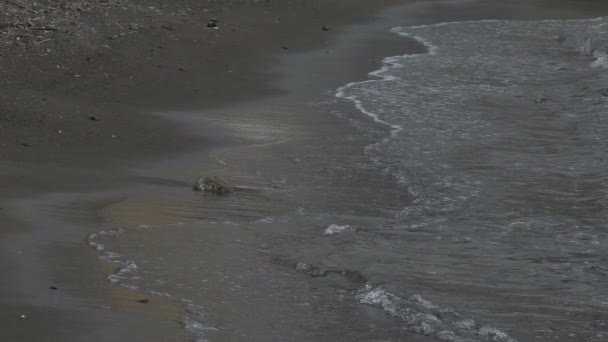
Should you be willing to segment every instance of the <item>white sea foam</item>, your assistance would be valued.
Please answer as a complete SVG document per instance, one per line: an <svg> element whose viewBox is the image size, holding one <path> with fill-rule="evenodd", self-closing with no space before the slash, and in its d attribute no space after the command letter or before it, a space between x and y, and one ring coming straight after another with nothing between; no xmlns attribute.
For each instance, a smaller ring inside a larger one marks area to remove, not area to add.
<svg viewBox="0 0 608 342"><path fill-rule="evenodd" d="M608 67L608 55L589 46L585 57L575 53L587 37L593 37L594 47L608 46L606 17L588 20L506 21L496 20L476 21L394 28L392 32L417 40L429 50L424 54L387 57L382 68L369 74L370 80L351 83L338 89L335 97L350 100L360 112L391 129L391 135L365 148L366 154L379 169L395 177L414 198L412 204L397 215L398 229L413 229L448 237L452 234L486 252L485 246L461 237L472 236L487 243L498 256L511 252L509 243L504 244L490 233L500 220L517 215L527 221L526 226L552 231L564 230L555 217L543 217L534 222L523 213L513 214L514 198L520 194L511 194L511 188L521 189L530 174L550 175L557 173L574 177L584 177L591 173L605 176L605 168L594 160L605 159L605 153L579 147L600 145L606 132L603 113L607 105L602 92L603 69ZM381 308L388 313L403 320L409 330L451 341L515 341L501 329L480 325L473 320L454 313L450 315L435 315L433 310L443 310L418 297L400 298L380 288L364 290L357 296L360 302ZM510 272L500 257L491 257L494 267ZM530 286L530 278L514 276L509 281L519 281L518 286ZM573 278L584 273L583 269L564 265ZM554 272L545 272L542 282L550 285L556 277ZM577 131L569 136L561 135L574 121ZM599 275L587 271L584 276L600 284ZM581 195L567 190L564 200ZM489 283L506 281L483 275ZM571 143L563 141L575 137L586 143ZM538 94L545 94L547 100L535 103ZM437 264L445 266L451 262L437 258ZM562 32L565 38L557 41L552 37ZM531 179L536 191L542 181ZM581 165L591 165L584 171L578 171ZM551 118L536 113L552 112ZM525 245L529 242L524 235L520 241ZM586 245L578 236L573 241ZM545 240L553 244L553 234ZM592 159L584 159L584 154L593 155ZM521 147L521 141L532 142ZM551 150L559 145L559 153ZM517 111L531 114L524 117ZM550 140L559 136L564 139Z"/></svg>
<svg viewBox="0 0 608 342"><path fill-rule="evenodd" d="M99 258L104 261L119 265L119 268L112 274L106 278L113 284L128 288L132 290L165 297L169 299L184 304L184 315L182 319L182 324L185 330L193 337L193 341L200 342L207 342L206 334L210 331L217 331L217 328L202 324L202 319L203 311L202 307L182 298L176 298L173 294L166 291L160 291L152 288L136 286L138 280L141 280L141 271L135 261L126 259L120 254L107 248L102 239L108 239L108 245L112 239L117 239L127 231L121 228L113 230L103 230L89 235L87 239L88 243L100 254ZM166 284L166 281L157 279L153 284L161 286ZM136 228L143 229L150 229L149 225L141 225Z"/></svg>
<svg viewBox="0 0 608 342"><path fill-rule="evenodd" d="M117 272L107 277L113 284L117 284L121 282L122 280L129 279L129 275L136 271L138 268L136 263L132 261L126 261L122 262L121 260L120 264L123 265ZM115 258L114 260L118 263L118 262Z"/></svg>
<svg viewBox="0 0 608 342"><path fill-rule="evenodd" d="M220 331L216 327L205 325L201 323L203 310L200 306L195 304L191 301L184 299L179 300L185 307L185 316L182 321L184 328L190 335L194 337L194 342L206 342L209 340L206 338L208 331Z"/></svg>
<svg viewBox="0 0 608 342"><path fill-rule="evenodd" d="M375 287L368 285L358 293L357 298L360 303L380 308L388 314L401 320L405 325L405 329L412 332L435 337L442 341L497 342L516 342L517 340L509 336L506 332L490 326L481 326L471 318L464 318L452 309L438 306L418 295L413 295L406 299L397 296L380 287Z"/></svg>
<svg viewBox="0 0 608 342"><path fill-rule="evenodd" d="M604 69L608 68L608 53L599 50L595 50L593 53L593 57L596 59L591 63L592 68Z"/></svg>
<svg viewBox="0 0 608 342"><path fill-rule="evenodd" d="M124 260L120 254L113 251L107 250L105 245L96 239L101 236L112 237L125 233L124 229L121 228L116 230L103 230L93 234L90 234L86 241L98 252L102 255L99 256L102 260L120 265L120 268L114 273L108 276L108 280L114 284L118 284L133 289L138 289L134 286L123 282L129 279L137 279L137 276L132 275L138 268L137 264L133 261L129 260Z"/></svg>
<svg viewBox="0 0 608 342"><path fill-rule="evenodd" d="M324 236L329 236L339 234L345 231L349 231L354 229L349 225L342 225L332 224L325 229L323 233Z"/></svg>

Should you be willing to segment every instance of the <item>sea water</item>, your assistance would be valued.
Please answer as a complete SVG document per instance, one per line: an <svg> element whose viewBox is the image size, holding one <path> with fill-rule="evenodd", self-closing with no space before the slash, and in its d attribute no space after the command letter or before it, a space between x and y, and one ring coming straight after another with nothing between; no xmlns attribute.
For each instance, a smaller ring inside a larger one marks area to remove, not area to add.
<svg viewBox="0 0 608 342"><path fill-rule="evenodd" d="M608 338L605 327L607 316L608 254L602 246L608 244L606 182L608 174L606 169L608 124L605 61L608 27L607 19L574 21L483 21L396 28L392 32L416 39L429 48L427 54L388 57L383 68L371 74L371 80L346 85L336 95L354 102L359 110L390 130L388 138L367 147L368 156L387 173L393 175L414 198L413 204L403 209L390 229L404 240L389 244L396 254L407 255L414 268L427 273L445 286L467 286L506 290L520 296L533 295L550 308L550 315L563 310L562 315L588 311L591 318L567 334L574 340L597 341ZM386 295L382 300L365 301L385 308ZM513 310L504 314L526 316Z"/></svg>
<svg viewBox="0 0 608 342"><path fill-rule="evenodd" d="M333 110L356 125L362 141L375 137L358 152L324 155L310 147L294 147L301 174L320 176L278 182L289 190L265 195L282 197L288 209L280 214L254 207L238 220L221 211L204 220L182 224L107 229L88 238L104 259L120 266L111 282L172 299L185 307L183 326L201 341L218 336L231 340L364 341L604 341L608 340L608 245L606 185L608 77L604 68L608 37L608 19L561 21L482 21L393 28L393 32L426 45L427 53L385 58L383 68L370 74L370 80L349 84L337 90L337 106L352 102L357 111Z"/></svg>

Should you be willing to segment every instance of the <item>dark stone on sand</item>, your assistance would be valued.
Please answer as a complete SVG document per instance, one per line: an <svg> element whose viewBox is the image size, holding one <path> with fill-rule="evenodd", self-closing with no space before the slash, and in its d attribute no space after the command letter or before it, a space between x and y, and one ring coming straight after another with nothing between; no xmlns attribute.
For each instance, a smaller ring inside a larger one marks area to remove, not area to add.
<svg viewBox="0 0 608 342"><path fill-rule="evenodd" d="M92 121L98 121L98 118L96 116L92 115L93 116L89 116L89 120Z"/></svg>
<svg viewBox="0 0 608 342"><path fill-rule="evenodd" d="M54 286L50 286L49 289L52 290L58 290L58 288Z"/></svg>
<svg viewBox="0 0 608 342"><path fill-rule="evenodd" d="M323 27L322 25L322 30L324 31L328 31L332 29L332 27L330 26L324 25Z"/></svg>
<svg viewBox="0 0 608 342"><path fill-rule="evenodd" d="M206 177L204 178L200 178L194 183L193 187L193 191L201 191L213 193L219 195L229 193L234 191L234 187L225 181L217 177Z"/></svg>
<svg viewBox="0 0 608 342"><path fill-rule="evenodd" d="M151 301L148 299L138 299L137 302L140 303L147 304Z"/></svg>
<svg viewBox="0 0 608 342"><path fill-rule="evenodd" d="M183 72L185 72L185 69L183 68L179 68L178 71Z"/></svg>
<svg viewBox="0 0 608 342"><path fill-rule="evenodd" d="M28 143L23 142L19 144L23 147L32 147L32 145Z"/></svg>
<svg viewBox="0 0 608 342"><path fill-rule="evenodd" d="M212 28L216 28L218 27L217 23L220 21L218 19L212 18L212 20L211 18L207 24L207 27Z"/></svg>

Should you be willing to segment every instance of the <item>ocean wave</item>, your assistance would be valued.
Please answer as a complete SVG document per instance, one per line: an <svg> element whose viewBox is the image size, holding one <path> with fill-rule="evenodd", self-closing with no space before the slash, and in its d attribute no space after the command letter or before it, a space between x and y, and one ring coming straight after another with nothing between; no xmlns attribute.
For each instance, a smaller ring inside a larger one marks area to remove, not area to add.
<svg viewBox="0 0 608 342"><path fill-rule="evenodd" d="M329 236L339 234L343 232L353 230L353 228L349 225L342 225L332 224L325 229L323 233L324 236Z"/></svg>
<svg viewBox="0 0 608 342"><path fill-rule="evenodd" d="M579 20L515 21L489 20L394 28L392 32L418 41L427 48L427 53L387 57L382 68L369 74L370 79L345 85L337 90L335 96L352 102L359 112L390 129L391 133L365 148L365 153L379 170L394 177L414 198L412 203L395 215L395 229L437 233L437 238L475 236L480 242L461 253L470 258L493 256L486 262L491 266L514 274L508 281L477 273L482 282L534 287L525 271L506 269L503 262L506 255L512 256L514 243L532 253L545 254L544 248L572 253L579 247L565 246L556 237L558 233L570 236L578 230L591 230L603 237L600 227L580 219L581 213L605 214L578 184L556 195L555 190L573 179L600 180L605 179L603 135L606 127L603 121L606 106L603 69L608 67L608 58L601 48L608 45L606 30L608 18ZM403 321L410 331L449 341L511 342L516 340L498 328L481 325L452 311L447 312L417 295L403 299L379 287L367 287L356 296L360 303L374 306ZM510 224L514 217L526 222L527 234L535 234L534 240L519 232L506 232L503 241L497 233ZM565 210L580 211L572 221L566 221L556 209L565 203L572 204ZM556 286L552 269L538 271L544 286ZM587 301L604 293L600 287L592 287L592 294L584 298L572 290L571 298ZM449 268L453 261L436 256L437 265ZM591 37L587 54L578 53L580 45ZM529 264L516 264L520 270L528 270ZM592 272L585 272L584 278L596 279ZM587 246L586 241L575 240L582 246ZM551 244L540 247L538 240ZM568 265L572 274L578 272Z"/></svg>
<svg viewBox="0 0 608 342"><path fill-rule="evenodd" d="M493 327L479 324L474 319L465 317L450 308L445 308L438 306L416 294L408 298L401 298L387 291L381 287L374 287L368 283L364 289L360 290L356 297L360 303L380 308L388 314L403 321L406 329L411 332L434 337L442 341L459 342L518 342L504 331Z"/></svg>

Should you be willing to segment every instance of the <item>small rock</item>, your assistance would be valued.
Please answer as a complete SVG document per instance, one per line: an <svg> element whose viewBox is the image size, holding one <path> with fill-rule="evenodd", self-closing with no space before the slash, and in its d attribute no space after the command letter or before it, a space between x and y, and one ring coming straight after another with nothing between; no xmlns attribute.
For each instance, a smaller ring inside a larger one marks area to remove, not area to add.
<svg viewBox="0 0 608 342"><path fill-rule="evenodd" d="M137 302L140 303L146 304L150 302L150 300L148 299L138 299Z"/></svg>
<svg viewBox="0 0 608 342"><path fill-rule="evenodd" d="M193 191L201 191L213 193L219 195L229 193L234 191L234 187L228 183L218 177L206 177L204 178L200 178L194 183L193 187Z"/></svg>
<svg viewBox="0 0 608 342"><path fill-rule="evenodd" d="M183 72L185 72L185 69L183 68L179 68L178 71Z"/></svg>
<svg viewBox="0 0 608 342"><path fill-rule="evenodd" d="M49 289L52 290L58 290L58 288L54 286L50 286Z"/></svg>
<svg viewBox="0 0 608 342"><path fill-rule="evenodd" d="M161 27L165 29L170 31L174 31L176 29L171 25L161 25Z"/></svg>
<svg viewBox="0 0 608 342"><path fill-rule="evenodd" d="M91 116L89 116L89 120L92 121L97 121L99 120L97 116L93 115Z"/></svg>
<svg viewBox="0 0 608 342"><path fill-rule="evenodd" d="M212 20L211 18L207 24L207 27L212 28L218 28L217 22L218 24L219 20L218 19L212 18Z"/></svg>
<svg viewBox="0 0 608 342"><path fill-rule="evenodd" d="M23 314L19 316L21 317L19 318L23 319L27 318L25 314Z"/></svg>
<svg viewBox="0 0 608 342"><path fill-rule="evenodd" d="M325 31L333 30L332 29L332 27L330 26L324 25L323 27L322 25L322 30Z"/></svg>

